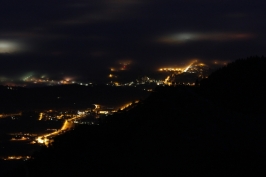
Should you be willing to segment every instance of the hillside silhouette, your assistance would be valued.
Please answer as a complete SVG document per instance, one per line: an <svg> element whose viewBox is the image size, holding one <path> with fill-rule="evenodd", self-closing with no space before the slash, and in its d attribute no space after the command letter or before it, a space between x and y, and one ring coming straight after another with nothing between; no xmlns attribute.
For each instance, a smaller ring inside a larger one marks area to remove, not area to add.
<svg viewBox="0 0 266 177"><path fill-rule="evenodd" d="M265 94L266 86L264 83L266 80L266 59L264 56L260 57L256 56L254 57L250 57L246 59L239 59L216 71L211 74L209 78L201 81L201 88L202 90L208 98L214 100L215 102L234 110L248 114L257 115L265 115L265 102L266 96Z"/></svg>
<svg viewBox="0 0 266 177"><path fill-rule="evenodd" d="M140 175L189 176L197 176L201 175L208 176L220 175L233 176L250 173L255 174L263 172L266 156L264 142L265 128L264 111L259 109L265 105L263 85L265 74L263 69L265 62L265 57L250 57L252 58L238 60L219 70L210 75L208 79L202 80L199 87L179 86L165 86L157 87L153 93L146 99L140 102L133 107L102 119L100 126L81 126L63 135L56 137L52 147L46 148L35 154L34 159L26 164L26 169L28 176L132 176Z"/></svg>

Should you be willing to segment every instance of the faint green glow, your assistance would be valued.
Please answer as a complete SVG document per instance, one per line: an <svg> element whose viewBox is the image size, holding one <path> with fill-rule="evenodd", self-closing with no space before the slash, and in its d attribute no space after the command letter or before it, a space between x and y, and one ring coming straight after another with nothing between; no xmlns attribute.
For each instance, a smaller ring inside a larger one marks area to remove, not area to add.
<svg viewBox="0 0 266 177"><path fill-rule="evenodd" d="M181 44L186 42L197 41L222 41L239 40L243 40L252 38L256 35L249 33L239 33L227 32L229 33L223 32L211 32L207 33L193 32L185 32L183 33L176 33L165 35L159 38L159 41L165 43L174 43Z"/></svg>
<svg viewBox="0 0 266 177"><path fill-rule="evenodd" d="M194 33L179 33L181 34L177 34L170 37L174 40L182 41L193 40L197 39L198 35Z"/></svg>
<svg viewBox="0 0 266 177"><path fill-rule="evenodd" d="M23 76L22 75L22 80L25 81L29 80L34 74L33 72L30 72L28 73Z"/></svg>

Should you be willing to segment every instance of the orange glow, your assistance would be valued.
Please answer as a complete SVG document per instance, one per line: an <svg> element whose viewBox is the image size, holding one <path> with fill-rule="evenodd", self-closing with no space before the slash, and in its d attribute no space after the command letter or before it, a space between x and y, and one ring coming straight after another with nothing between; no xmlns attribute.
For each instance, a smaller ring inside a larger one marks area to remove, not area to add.
<svg viewBox="0 0 266 177"><path fill-rule="evenodd" d="M59 131L54 131L54 132L43 135L40 136L35 139L38 142L36 143L45 144L47 147L51 141L52 143L53 141L54 140L50 140L49 137L58 135L63 132L71 129L74 125L72 122L73 121L80 118L82 118L85 116L75 116L71 118L66 120L65 121L62 127Z"/></svg>
<svg viewBox="0 0 266 177"><path fill-rule="evenodd" d="M40 113L39 120L42 120L43 118L43 113Z"/></svg>
<svg viewBox="0 0 266 177"><path fill-rule="evenodd" d="M159 71L182 71L182 68L160 68Z"/></svg>

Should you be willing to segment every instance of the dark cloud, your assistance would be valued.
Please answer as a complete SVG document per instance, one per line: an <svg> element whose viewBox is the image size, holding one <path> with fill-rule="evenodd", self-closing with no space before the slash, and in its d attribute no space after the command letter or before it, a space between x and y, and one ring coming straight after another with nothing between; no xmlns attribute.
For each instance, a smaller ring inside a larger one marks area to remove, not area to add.
<svg viewBox="0 0 266 177"><path fill-rule="evenodd" d="M266 16L264 8L266 4L262 1L250 1L240 2L236 0L220 0L216 1L206 0L97 0L64 0L14 1L10 0L0 3L0 49L1 75L21 74L32 71L50 73L63 73L75 75L88 79L92 79L104 77L110 67L116 65L117 61L130 60L135 68L155 69L161 66L172 65L181 65L194 58L208 62L215 60L227 61L249 56L265 54L265 35L266 25L264 21Z"/></svg>

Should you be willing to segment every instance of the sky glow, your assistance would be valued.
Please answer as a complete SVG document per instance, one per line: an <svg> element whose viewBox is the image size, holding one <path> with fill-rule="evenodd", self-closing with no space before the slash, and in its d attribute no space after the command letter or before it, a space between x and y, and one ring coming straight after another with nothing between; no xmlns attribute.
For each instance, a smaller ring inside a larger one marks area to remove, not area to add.
<svg viewBox="0 0 266 177"><path fill-rule="evenodd" d="M228 41L243 40L247 40L255 37L256 36L252 34L242 33L200 33L193 33L186 32L182 33L179 33L167 35L163 37L159 38L159 41L165 43L179 43L195 41Z"/></svg>
<svg viewBox="0 0 266 177"><path fill-rule="evenodd" d="M0 53L12 53L20 50L20 48L18 44L14 42L6 41L1 41L0 39Z"/></svg>
<svg viewBox="0 0 266 177"><path fill-rule="evenodd" d="M144 0L108 0L86 1L79 0L67 1L60 0L54 1L41 0L32 2L20 1L14 3L7 1L0 6L0 76L15 74L19 75L31 71L61 76L80 76L90 81L108 77L110 67L117 68L117 61L130 60L135 65L129 66L133 70L154 71L163 66L183 66L189 64L191 59L196 58L204 62L223 61L230 61L255 55L265 55L266 47L265 43L266 39L265 6L265 1L241 2L237 0L214 1L204 0L200 1L168 0L164 1Z"/></svg>

